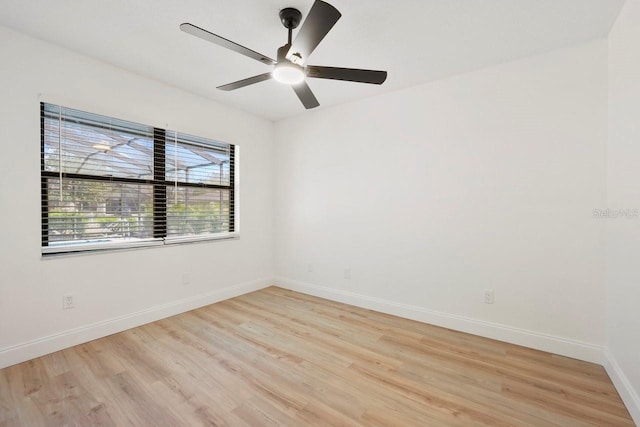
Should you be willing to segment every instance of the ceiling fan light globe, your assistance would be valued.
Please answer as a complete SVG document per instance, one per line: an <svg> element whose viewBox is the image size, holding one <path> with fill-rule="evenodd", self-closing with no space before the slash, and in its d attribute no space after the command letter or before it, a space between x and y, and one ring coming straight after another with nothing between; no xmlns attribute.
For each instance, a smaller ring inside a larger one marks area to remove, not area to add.
<svg viewBox="0 0 640 427"><path fill-rule="evenodd" d="M305 78L304 70L300 67L293 64L280 64L275 67L272 73L273 78L277 81L281 83L291 85L295 85L299 84L303 82Z"/></svg>

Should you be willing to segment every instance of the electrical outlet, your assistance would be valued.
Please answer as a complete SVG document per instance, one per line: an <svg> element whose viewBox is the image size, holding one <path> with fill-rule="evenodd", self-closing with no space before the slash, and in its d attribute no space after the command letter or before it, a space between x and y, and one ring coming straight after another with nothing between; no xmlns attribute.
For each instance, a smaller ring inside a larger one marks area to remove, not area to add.
<svg viewBox="0 0 640 427"><path fill-rule="evenodd" d="M189 285L191 282L190 278L190 274L186 273L185 272L182 276L181 281L182 281L182 285L185 286Z"/></svg>
<svg viewBox="0 0 640 427"><path fill-rule="evenodd" d="M484 300L485 304L494 304L494 290L492 289L486 289L484 292Z"/></svg>
<svg viewBox="0 0 640 427"><path fill-rule="evenodd" d="M351 277L351 272L350 268L348 268L344 270L344 279L350 279Z"/></svg>
<svg viewBox="0 0 640 427"><path fill-rule="evenodd" d="M63 309L70 309L74 308L74 299L73 295L64 295L63 298Z"/></svg>

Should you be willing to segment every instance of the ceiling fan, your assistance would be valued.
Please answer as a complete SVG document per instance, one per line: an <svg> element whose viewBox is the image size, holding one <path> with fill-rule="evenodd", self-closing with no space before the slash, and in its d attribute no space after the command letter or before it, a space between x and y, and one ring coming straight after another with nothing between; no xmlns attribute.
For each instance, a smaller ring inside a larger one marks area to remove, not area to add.
<svg viewBox="0 0 640 427"><path fill-rule="evenodd" d="M330 79L375 84L381 84L386 80L387 72L382 71L306 65L308 58L331 29L341 16L340 12L329 4L320 0L315 1L296 37L292 43L292 32L300 23L302 16L301 12L294 8L286 8L281 10L279 14L282 23L288 30L288 42L277 50L277 61L222 37L189 23L184 23L179 26L182 31L231 50L274 67L272 71L217 87L218 89L230 91L271 79L291 86L305 108L310 109L320 105L305 80L307 78Z"/></svg>

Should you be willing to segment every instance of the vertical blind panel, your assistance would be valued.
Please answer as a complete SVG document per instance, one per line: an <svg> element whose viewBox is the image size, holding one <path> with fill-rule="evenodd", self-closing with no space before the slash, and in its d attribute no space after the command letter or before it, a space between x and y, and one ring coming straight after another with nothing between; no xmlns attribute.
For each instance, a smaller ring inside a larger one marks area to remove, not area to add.
<svg viewBox="0 0 640 427"><path fill-rule="evenodd" d="M231 204L229 199L230 191L225 189L213 189L194 187L169 187L167 193L167 236L182 236L225 232L229 232L229 219Z"/></svg>
<svg viewBox="0 0 640 427"><path fill-rule="evenodd" d="M145 179L153 179L153 128L135 123L48 104L44 106L44 126L43 130L45 170L49 171L90 175Z"/></svg>
<svg viewBox="0 0 640 427"><path fill-rule="evenodd" d="M153 238L153 185L87 180L48 178L48 240L50 244L70 242L92 242L104 240L131 240Z"/></svg>
<svg viewBox="0 0 640 427"><path fill-rule="evenodd" d="M222 185L230 185L230 148L228 144L224 144L202 138L167 131L165 148L166 164L166 180L182 183L188 183Z"/></svg>

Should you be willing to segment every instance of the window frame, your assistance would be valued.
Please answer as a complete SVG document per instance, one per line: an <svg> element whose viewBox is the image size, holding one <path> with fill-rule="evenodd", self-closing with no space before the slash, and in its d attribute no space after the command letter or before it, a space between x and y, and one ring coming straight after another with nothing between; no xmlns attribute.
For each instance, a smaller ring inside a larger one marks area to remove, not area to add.
<svg viewBox="0 0 640 427"><path fill-rule="evenodd" d="M234 239L239 238L238 226L237 181L239 148L236 144L225 143L207 138L195 137L171 130L154 126L147 126L153 129L153 172L152 179L100 175L46 170L45 142L45 120L47 116L45 106L50 105L61 109L65 108L111 119L112 117L51 103L40 102L40 125L41 135L40 158L41 186L41 250L43 256L59 254L98 252L146 247L161 247L167 245ZM94 182L119 182L129 184L151 186L153 195L152 224L152 238L127 241L116 239L101 242L93 241L71 241L59 244L49 245L49 190L48 183L49 179L60 179L60 186L66 178ZM167 232L168 215L167 210L167 192L170 187L178 188L197 188L229 190L228 231L187 235L179 235L169 236ZM189 137L205 140L228 146L229 152L229 184L193 183L177 180L167 180L166 147L168 132L185 137L182 142L190 143Z"/></svg>

